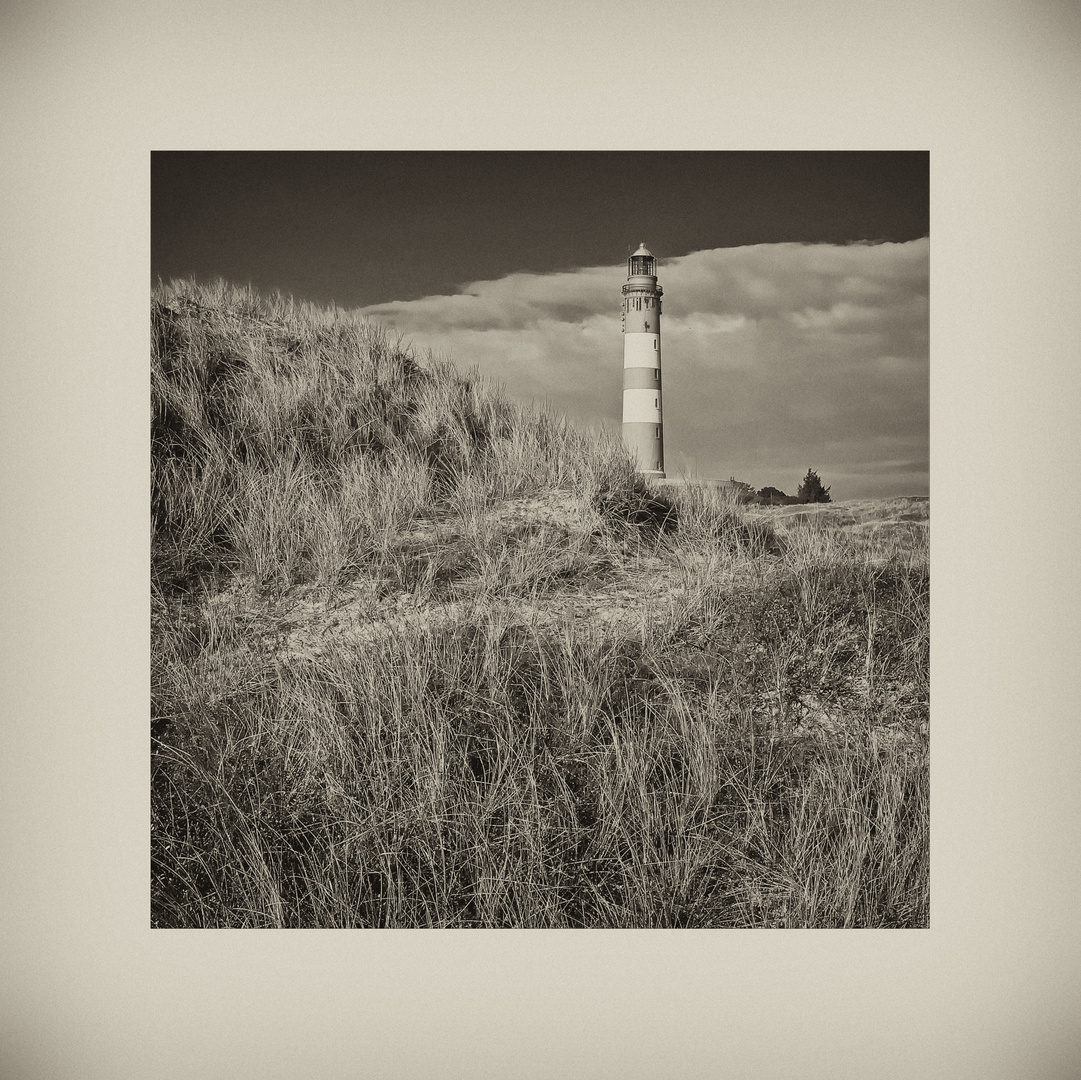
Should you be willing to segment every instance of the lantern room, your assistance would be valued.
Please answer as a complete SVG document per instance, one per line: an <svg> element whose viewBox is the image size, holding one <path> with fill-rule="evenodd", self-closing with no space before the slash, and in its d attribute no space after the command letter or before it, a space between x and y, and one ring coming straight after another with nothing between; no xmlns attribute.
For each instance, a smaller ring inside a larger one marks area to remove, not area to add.
<svg viewBox="0 0 1081 1080"><path fill-rule="evenodd" d="M628 270L628 277L655 277L655 260L652 254L643 244L629 257Z"/></svg>

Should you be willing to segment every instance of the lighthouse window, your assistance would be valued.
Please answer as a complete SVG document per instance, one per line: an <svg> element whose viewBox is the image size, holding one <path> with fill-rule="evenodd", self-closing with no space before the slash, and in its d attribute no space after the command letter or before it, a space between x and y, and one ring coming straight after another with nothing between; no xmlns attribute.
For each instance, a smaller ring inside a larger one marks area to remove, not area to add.
<svg viewBox="0 0 1081 1080"><path fill-rule="evenodd" d="M653 344L654 350L656 351L658 347L658 344L657 339L654 339Z"/></svg>
<svg viewBox="0 0 1081 1080"><path fill-rule="evenodd" d="M655 398L655 408L659 408L659 398Z"/></svg>
<svg viewBox="0 0 1081 1080"><path fill-rule="evenodd" d="M656 438L659 439L661 438L661 429L658 425L656 428Z"/></svg>

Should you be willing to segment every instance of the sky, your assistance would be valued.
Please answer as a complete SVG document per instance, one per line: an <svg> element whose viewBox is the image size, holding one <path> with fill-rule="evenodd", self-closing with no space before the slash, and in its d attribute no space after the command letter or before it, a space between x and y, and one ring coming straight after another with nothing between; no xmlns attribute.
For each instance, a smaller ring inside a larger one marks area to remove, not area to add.
<svg viewBox="0 0 1081 1080"><path fill-rule="evenodd" d="M619 306L628 253L644 241L655 255L664 296L662 347L667 474L737 479L794 493L808 468L815 468L836 499L929 494L929 156L923 152L393 152L309 153L155 152L151 164L151 281L218 278L356 310L404 335L409 343L490 378L519 400L536 400L586 426L619 427L623 361Z"/></svg>

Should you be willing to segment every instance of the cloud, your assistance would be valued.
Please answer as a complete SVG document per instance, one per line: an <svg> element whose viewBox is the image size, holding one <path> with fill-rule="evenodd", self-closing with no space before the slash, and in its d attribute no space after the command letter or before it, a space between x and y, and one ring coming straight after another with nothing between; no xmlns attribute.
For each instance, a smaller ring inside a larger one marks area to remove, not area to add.
<svg viewBox="0 0 1081 1080"><path fill-rule="evenodd" d="M816 468L838 497L927 493L929 382L928 309L929 241L925 239L901 244L780 244L704 250L660 263L658 275L665 294L662 330L666 457L670 474L687 468L705 476L729 476L793 490L808 467ZM624 265L543 274L516 273L495 281L470 282L459 294L370 306L364 314L404 334L420 350L430 349L503 384L511 396L544 400L579 421L619 425L623 361L619 306Z"/></svg>

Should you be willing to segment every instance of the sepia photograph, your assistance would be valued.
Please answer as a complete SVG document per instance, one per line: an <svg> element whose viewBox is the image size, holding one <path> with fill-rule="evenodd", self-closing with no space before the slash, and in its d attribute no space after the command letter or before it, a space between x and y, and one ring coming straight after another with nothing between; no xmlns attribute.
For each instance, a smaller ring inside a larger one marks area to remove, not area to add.
<svg viewBox="0 0 1081 1080"><path fill-rule="evenodd" d="M1069 852L1081 825L1076 505L1081 394L1081 8L1055 0L671 4L647 11L611 3L162 4L51 0L0 7L0 552L0 1077L16 1080L657 1080L1076 1080L1081 1062L1081 862Z"/></svg>
<svg viewBox="0 0 1081 1080"><path fill-rule="evenodd" d="M929 164L927 152L642 152L154 153L152 164L152 922L155 927L519 928L927 927L929 923Z"/></svg>

